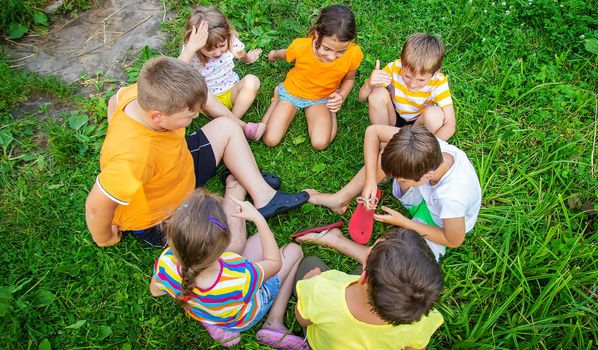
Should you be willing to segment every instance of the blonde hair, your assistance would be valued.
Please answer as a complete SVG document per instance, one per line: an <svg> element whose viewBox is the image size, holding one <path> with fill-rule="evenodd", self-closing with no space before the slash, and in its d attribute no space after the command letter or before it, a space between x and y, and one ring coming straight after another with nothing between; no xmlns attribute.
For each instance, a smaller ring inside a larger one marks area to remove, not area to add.
<svg viewBox="0 0 598 350"><path fill-rule="evenodd" d="M208 88L202 76L192 67L177 59L169 57L162 56L151 59L144 64L139 75L138 82L138 101L141 107L146 111L155 110L159 111L167 115L171 115L185 110L186 108L190 111L201 111L204 107L207 100Z"/></svg>
<svg viewBox="0 0 598 350"><path fill-rule="evenodd" d="M403 46L400 58L401 58L402 67L411 69L415 74L433 74L439 70L440 70L445 52L444 46L441 40L432 35L423 33L417 33L409 36Z"/></svg>
<svg viewBox="0 0 598 350"><path fill-rule="evenodd" d="M187 44L194 27L197 29L202 21L207 21L208 25L208 37L204 48L209 51L224 41L226 41L230 51L232 38L236 34L232 26L221 12L217 8L200 6L195 9L190 16L185 26L184 43ZM208 58L203 55L200 50L195 53L203 65L207 62Z"/></svg>
<svg viewBox="0 0 598 350"><path fill-rule="evenodd" d="M180 272L182 281L180 294L176 296L177 302L185 307L195 285L195 280L198 275L220 257L230 243L230 233L224 211L221 204L221 198L200 189L195 191L185 203L168 219L164 222L162 227L166 234L169 245L172 249L180 265Z"/></svg>

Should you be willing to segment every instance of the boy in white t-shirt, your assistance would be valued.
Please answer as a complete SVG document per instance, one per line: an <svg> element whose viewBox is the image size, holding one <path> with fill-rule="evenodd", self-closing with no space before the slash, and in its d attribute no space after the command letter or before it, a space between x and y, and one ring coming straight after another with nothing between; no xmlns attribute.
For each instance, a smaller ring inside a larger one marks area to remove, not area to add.
<svg viewBox="0 0 598 350"><path fill-rule="evenodd" d="M475 169L463 151L437 138L423 126L407 126L400 129L395 127L383 125L372 125L366 129L364 145L364 155L365 167L344 187L335 194L325 194L310 190L310 203L323 205L338 213L343 213L351 200L361 193L369 209L375 209L373 204L377 189L377 183L389 175L394 178L393 193L411 214L411 219L392 209L382 205L384 213L373 215L377 221L388 223L415 231L424 237L438 260L444 254L446 247L456 248L463 243L465 236L474 226L481 206L481 189ZM383 151L379 161L379 153L382 147Z"/></svg>

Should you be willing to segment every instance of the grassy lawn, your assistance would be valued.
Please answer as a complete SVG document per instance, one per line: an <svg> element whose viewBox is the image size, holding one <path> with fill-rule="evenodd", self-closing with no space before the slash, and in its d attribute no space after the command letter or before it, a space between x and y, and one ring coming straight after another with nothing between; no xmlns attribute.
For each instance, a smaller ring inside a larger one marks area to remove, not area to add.
<svg viewBox="0 0 598 350"><path fill-rule="evenodd" d="M358 0L349 2L358 20L358 41L365 54L353 92L339 113L338 137L325 152L311 150L303 114L298 114L282 144L272 150L259 143L251 143L260 168L281 175L286 192L310 188L336 192L361 167L363 134L369 122L366 105L357 102L357 91L379 58L383 64L398 57L404 38L415 32L429 32L441 36L448 50L442 71L448 75L457 113L457 134L449 141L464 150L473 162L481 182L483 200L479 220L460 248L449 250L442 262L447 288L438 307L446 320L431 342L428 349L592 349L598 343L598 264L596 222L598 184L596 145L598 93L598 6L582 0L476 1L388 1ZM99 152L106 129L106 101L117 87L98 84L97 94L78 96L73 89L50 77L42 77L9 68L8 57L0 56L0 303L0 348L54 349L59 348L216 348L201 325L185 316L170 297L152 298L147 290L153 264L160 252L128 237L116 246L104 249L96 247L84 223L84 200L99 170ZM304 35L323 3L311 0L240 1L220 0L219 7L230 18L248 48L261 47L266 51L287 46L292 39ZM237 63L238 72L257 74L263 87L245 119L257 122L268 106L272 91L291 66L283 62L269 63L263 58L253 66ZM303 228L334 222L340 218L323 208L307 205L301 209L269 220L280 245L289 242L289 235ZM180 32L193 1L167 3L177 16L162 26L171 37L162 54L177 56L180 45ZM326 248L305 246L304 253L321 256L331 267L349 272L356 263ZM255 340L255 330L244 331L239 349L262 349ZM143 61L158 53L144 49L128 72L132 83ZM23 110L19 105L30 98L52 101L35 110ZM381 203L398 209L399 205L386 186ZM291 300L286 324L299 334L300 329L291 311L295 299ZM214 178L206 186L221 194L224 187ZM377 222L374 230L377 237L387 228ZM202 126L208 119L198 118L191 129ZM353 205L341 219L348 221Z"/></svg>

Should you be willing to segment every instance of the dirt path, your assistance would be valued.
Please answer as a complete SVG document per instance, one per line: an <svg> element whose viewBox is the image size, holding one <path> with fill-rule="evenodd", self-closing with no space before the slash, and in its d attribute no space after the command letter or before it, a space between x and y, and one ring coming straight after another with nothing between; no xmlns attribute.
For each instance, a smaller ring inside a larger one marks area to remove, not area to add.
<svg viewBox="0 0 598 350"><path fill-rule="evenodd" d="M98 6L76 18L62 18L53 23L47 34L39 36L30 36L8 46L8 51L14 60L12 65L18 65L20 68L30 70L42 75L56 75L66 82L71 83L79 79L81 71L93 76L100 72L106 77L124 80L123 63L135 55L145 46L160 49L165 35L160 32L160 24L167 17L159 0L106 0Z"/></svg>

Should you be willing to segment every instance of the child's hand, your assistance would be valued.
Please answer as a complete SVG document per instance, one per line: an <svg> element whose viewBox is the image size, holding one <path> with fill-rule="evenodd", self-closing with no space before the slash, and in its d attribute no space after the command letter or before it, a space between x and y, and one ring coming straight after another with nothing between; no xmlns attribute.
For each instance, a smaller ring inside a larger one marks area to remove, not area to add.
<svg viewBox="0 0 598 350"><path fill-rule="evenodd" d="M263 50L261 49L253 49L249 51L248 51L246 55L246 63L251 64L255 63L259 58Z"/></svg>
<svg viewBox="0 0 598 350"><path fill-rule="evenodd" d="M371 88L378 87L384 87L390 85L391 81L391 76L386 72L380 69L380 61L376 59L376 63L375 68L372 72L368 80L368 84L369 84Z"/></svg>
<svg viewBox="0 0 598 350"><path fill-rule="evenodd" d="M194 52L198 51L204 47L207 41L208 37L208 24L205 20L200 22L199 27L193 27L187 44L187 47Z"/></svg>
<svg viewBox="0 0 598 350"><path fill-rule="evenodd" d="M275 62L278 58L276 57L278 50L271 50L268 54L268 61Z"/></svg>
<svg viewBox="0 0 598 350"><path fill-rule="evenodd" d="M405 227L410 220L403 215L399 212L395 210L389 208L385 206L380 207L387 214L374 214L374 219L379 222L388 223L396 226Z"/></svg>
<svg viewBox="0 0 598 350"><path fill-rule="evenodd" d="M329 99L326 105L329 110L334 113L338 111L341 107L344 101L344 99L342 95L337 92L335 92L329 96Z"/></svg>
<svg viewBox="0 0 598 350"><path fill-rule="evenodd" d="M375 181L367 181L362 191L361 197L365 200L364 205L365 205L367 209L375 209L377 205L376 196L378 189L377 185Z"/></svg>
<svg viewBox="0 0 598 350"><path fill-rule="evenodd" d="M264 220L263 216L259 212L250 202L246 201L241 201L231 196L228 196L238 205L236 209L238 211L232 214L232 216L247 220L254 222L260 220Z"/></svg>

